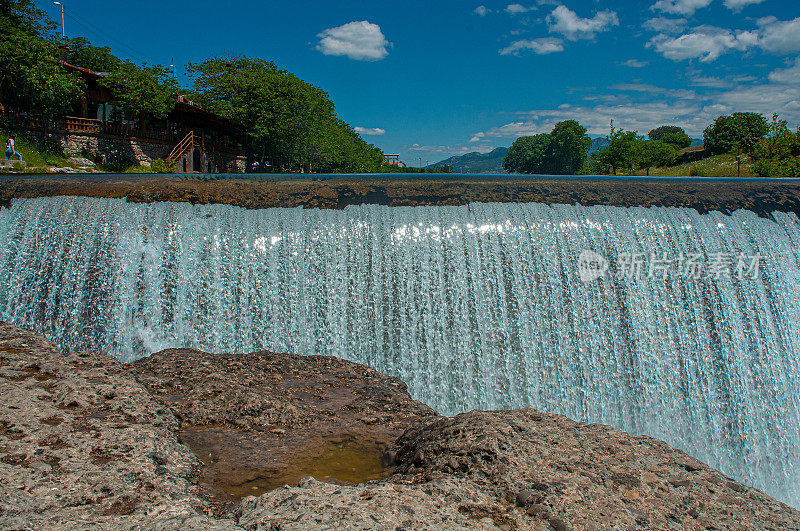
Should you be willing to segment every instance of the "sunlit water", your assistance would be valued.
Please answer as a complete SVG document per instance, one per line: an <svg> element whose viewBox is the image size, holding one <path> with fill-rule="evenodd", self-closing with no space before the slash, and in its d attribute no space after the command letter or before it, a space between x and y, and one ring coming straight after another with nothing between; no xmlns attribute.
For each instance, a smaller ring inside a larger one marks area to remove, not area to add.
<svg viewBox="0 0 800 531"><path fill-rule="evenodd" d="M167 347L188 346L214 352L269 350L337 355L403 378L416 398L448 414L471 409L533 407L660 438L734 477L800 507L800 223L795 215L776 213L771 221L747 211L705 215L687 209L550 206L538 204L477 204L460 207L389 208L380 206L350 207L342 211L289 209L246 210L224 206L193 206L185 203L131 204L115 199L48 198L16 201L0 213L0 318L38 329L66 348L96 350L129 361ZM672 258L699 252L706 260L718 253L761 255L758 273L719 275L616 275L614 268L598 280L583 283L578 273L578 257L587 248L616 262L628 252Z"/></svg>

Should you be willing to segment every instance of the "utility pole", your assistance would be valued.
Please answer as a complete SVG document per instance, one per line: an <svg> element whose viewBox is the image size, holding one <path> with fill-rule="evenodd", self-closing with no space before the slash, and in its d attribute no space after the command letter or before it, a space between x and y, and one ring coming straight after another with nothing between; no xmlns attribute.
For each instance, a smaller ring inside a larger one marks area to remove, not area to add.
<svg viewBox="0 0 800 531"><path fill-rule="evenodd" d="M175 57L171 58L171 63L173 63L169 66L172 67L173 71L174 78L177 82L176 66L175 65L174 58Z"/></svg>
<svg viewBox="0 0 800 531"><path fill-rule="evenodd" d="M53 1L54 5L60 6L61 12L62 40L64 43L66 42L64 24L64 7L62 3L58 1Z"/></svg>
<svg viewBox="0 0 800 531"><path fill-rule="evenodd" d="M740 178L741 176L741 148L740 144L737 143L737 158L736 156L737 164L737 177Z"/></svg>

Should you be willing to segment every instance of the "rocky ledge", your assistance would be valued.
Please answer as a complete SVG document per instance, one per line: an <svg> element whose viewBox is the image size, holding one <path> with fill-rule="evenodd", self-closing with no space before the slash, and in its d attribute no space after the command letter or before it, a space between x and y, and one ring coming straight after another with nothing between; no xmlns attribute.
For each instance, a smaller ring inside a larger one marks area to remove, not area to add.
<svg viewBox="0 0 800 531"><path fill-rule="evenodd" d="M36 333L0 323L0 529L292 529L329 528L386 529L674 529L679 528L800 529L800 513L754 489L745 486L655 439L628 435L608 427L574 422L564 417L531 410L465 413L450 419L411 399L402 382L359 365L330 357L308 357L262 352L244 355L213 355L186 349L165 351L126 366L107 356L90 353L63 353Z"/></svg>

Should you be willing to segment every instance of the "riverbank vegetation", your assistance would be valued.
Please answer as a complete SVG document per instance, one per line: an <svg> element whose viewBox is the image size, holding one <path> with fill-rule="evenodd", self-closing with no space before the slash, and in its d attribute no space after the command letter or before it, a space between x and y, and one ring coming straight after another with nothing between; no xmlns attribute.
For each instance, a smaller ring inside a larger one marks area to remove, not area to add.
<svg viewBox="0 0 800 531"><path fill-rule="evenodd" d="M0 116L16 113L61 117L78 112L86 87L85 82L78 73L62 68L60 61L105 74L98 82L110 89L115 98L114 109L145 122L155 122L167 116L174 105L174 95L181 91L208 110L226 118L244 130L248 159L275 170L304 167L306 171L338 173L375 172L382 170L384 158L380 149L364 141L351 126L338 117L328 94L269 61L257 58L211 58L189 66L191 86L179 87L172 70L160 65L140 65L115 57L109 48L94 46L84 38L62 40L48 16L31 0L11 0L0 4ZM6 120L0 127L13 128L11 121Z"/></svg>
<svg viewBox="0 0 800 531"><path fill-rule="evenodd" d="M652 130L645 136L636 132L615 128L612 121L609 135L605 137L604 147L589 155L584 128L576 121L560 122L551 133L518 138L510 148L503 162L503 168L510 173L553 174L694 176L703 177L800 177L800 131L792 133L786 122L774 114L770 122L761 114L746 112L718 117L704 132L704 146L691 149L692 139L681 127L670 125L662 126ZM570 131L569 141L557 141L562 131Z"/></svg>

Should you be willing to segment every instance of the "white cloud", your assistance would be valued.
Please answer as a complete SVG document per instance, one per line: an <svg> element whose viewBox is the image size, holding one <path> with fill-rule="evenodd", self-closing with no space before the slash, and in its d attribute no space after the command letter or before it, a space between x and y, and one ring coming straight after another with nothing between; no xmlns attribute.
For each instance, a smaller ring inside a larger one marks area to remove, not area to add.
<svg viewBox="0 0 800 531"><path fill-rule="evenodd" d="M721 55L730 50L744 51L758 43L758 36L757 32L741 31L734 33L725 29L709 26L700 26L691 32L675 38L662 34L653 37L646 46L653 47L665 57L676 61L688 59L699 58L701 62L710 62L715 60Z"/></svg>
<svg viewBox="0 0 800 531"><path fill-rule="evenodd" d="M788 68L777 70L770 75L770 81L751 85L752 77L730 77L725 80L730 88L712 92L705 95L691 97L692 91L668 89L646 84L623 84L609 87L613 90L639 93L636 100L613 94L594 94L590 99L599 103L580 105L561 105L555 108L543 109L518 113L519 119L476 134L483 140L504 138L511 139L550 131L556 123L565 120L577 120L593 135L607 135L611 119L617 127L645 133L660 125L673 124L681 126L693 137L701 136L703 130L719 116L741 111L757 112L767 116L777 113L795 127L800 123L800 57Z"/></svg>
<svg viewBox="0 0 800 531"><path fill-rule="evenodd" d="M379 128L366 128L357 126L353 128L358 134L372 136L381 136L386 134L385 129Z"/></svg>
<svg viewBox="0 0 800 531"><path fill-rule="evenodd" d="M448 156L453 155L461 155L474 152L483 153L487 153L492 151L494 147L488 144L482 145L472 145L472 146L460 144L451 146L439 145L426 145L414 144L408 148L409 151L422 152L422 156L440 155L444 155Z"/></svg>
<svg viewBox="0 0 800 531"><path fill-rule="evenodd" d="M509 4L505 9L506 12L512 14L521 14L538 9L534 6L527 7L517 3L513 4Z"/></svg>
<svg viewBox="0 0 800 531"><path fill-rule="evenodd" d="M619 64L633 68L641 68L645 67L649 65L649 63L645 61L641 61L636 59L630 59L626 61Z"/></svg>
<svg viewBox="0 0 800 531"><path fill-rule="evenodd" d="M719 78L711 76L698 76L691 78L691 85L708 88L731 88L743 84L750 83L757 81L757 77L740 75L736 76L727 76L723 78Z"/></svg>
<svg viewBox="0 0 800 531"><path fill-rule="evenodd" d="M565 6L560 4L547 18L550 32L559 33L563 35L570 40L587 39L594 39L595 33L605 31L610 27L619 25L619 20L616 12L608 10L599 12L592 18L582 18Z"/></svg>
<svg viewBox="0 0 800 531"><path fill-rule="evenodd" d="M778 20L773 17L758 20L760 27L760 33L761 37L760 42L761 47L768 51L782 53L800 52L800 17L794 19L789 21L782 21Z"/></svg>
<svg viewBox="0 0 800 531"><path fill-rule="evenodd" d="M487 15L490 11L490 10L483 5L480 5L473 10L473 14L474 13L482 17Z"/></svg>
<svg viewBox="0 0 800 531"><path fill-rule="evenodd" d="M526 50L531 50L536 54L541 55L564 51L563 41L556 38L539 38L541 39L515 41L498 52L502 55L517 55Z"/></svg>
<svg viewBox="0 0 800 531"><path fill-rule="evenodd" d="M707 7L714 0L658 0L651 8L651 10L658 10L672 14L686 15L690 16L694 14L696 10Z"/></svg>
<svg viewBox="0 0 800 531"><path fill-rule="evenodd" d="M745 7L749 5L758 4L762 3L765 0L724 0L725 6L732 10L737 12L742 10Z"/></svg>
<svg viewBox="0 0 800 531"><path fill-rule="evenodd" d="M693 90L679 89L667 89L653 85L640 83L622 83L620 84L612 85L609 89L625 92L635 92L662 95L677 99L691 100L696 98L696 94Z"/></svg>
<svg viewBox="0 0 800 531"><path fill-rule="evenodd" d="M327 29L317 35L320 39L316 48L325 55L346 56L355 60L361 60L374 61L384 59L388 54L387 47L391 45L382 32L380 26L366 21L358 21L345 24L341 26Z"/></svg>
<svg viewBox="0 0 800 531"><path fill-rule="evenodd" d="M769 80L774 83L787 84L796 84L800 85L800 56L795 61L794 65L788 68L775 70L769 74Z"/></svg>
<svg viewBox="0 0 800 531"><path fill-rule="evenodd" d="M670 18L659 17L655 18L652 18L646 21L643 26L647 29L661 33L670 34L680 33L686 27L687 21L685 18L680 18L674 19Z"/></svg>

